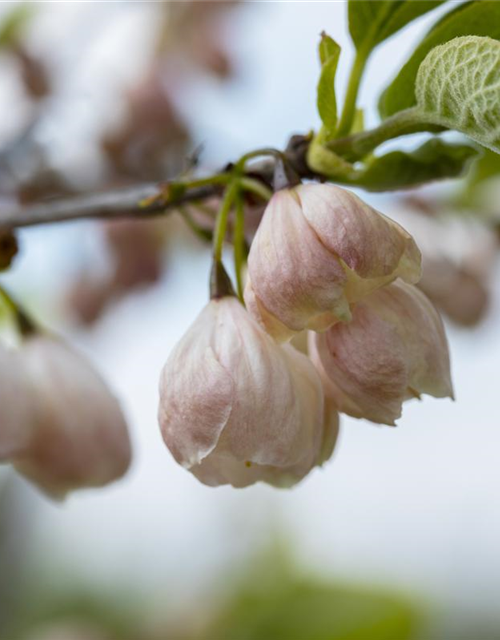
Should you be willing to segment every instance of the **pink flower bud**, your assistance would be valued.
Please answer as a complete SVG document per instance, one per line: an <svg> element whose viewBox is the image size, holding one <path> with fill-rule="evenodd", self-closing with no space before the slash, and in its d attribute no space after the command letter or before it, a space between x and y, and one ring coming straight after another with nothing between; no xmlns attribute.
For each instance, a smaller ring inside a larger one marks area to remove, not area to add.
<svg viewBox="0 0 500 640"><path fill-rule="evenodd" d="M0 462L6 461L13 456L20 453L28 444L31 434L31 422L32 408L29 393L29 386L23 375L23 371L16 353L0 346Z"/></svg>
<svg viewBox="0 0 500 640"><path fill-rule="evenodd" d="M195 475L203 483L213 486L225 484L243 488L260 480L276 486L289 486L299 481L316 465L325 461L332 453L338 429L338 415L329 403L325 406L320 378L309 359L289 345L282 347L276 344L251 317L236 298L227 297L210 301L169 357L161 375L159 419L164 440L176 460Z"/></svg>
<svg viewBox="0 0 500 640"><path fill-rule="evenodd" d="M326 394L333 399L339 410L352 416L390 425L401 415L402 403L409 398L419 398L423 393L438 397L453 397L448 347L444 328L439 314L423 293L415 287L399 280L375 292L356 305L351 323L338 323L322 334L311 334L309 346L311 357L322 377Z"/></svg>
<svg viewBox="0 0 500 640"><path fill-rule="evenodd" d="M249 279L245 294L245 299L250 312L277 340L285 340L302 329L324 330L337 321L351 319L350 304L399 277L410 283L416 283L420 276L420 253L412 238L403 228L368 205L351 192L333 185L308 184L277 192L271 199L251 247L248 264Z"/></svg>
<svg viewBox="0 0 500 640"><path fill-rule="evenodd" d="M19 352L34 400L34 412L32 418L32 435L29 447L14 461L16 469L54 498L62 498L71 490L87 487L99 487L119 478L128 470L131 457L131 447L127 428L120 406L98 374L83 357L73 351L63 342L45 337L36 336L27 340Z"/></svg>

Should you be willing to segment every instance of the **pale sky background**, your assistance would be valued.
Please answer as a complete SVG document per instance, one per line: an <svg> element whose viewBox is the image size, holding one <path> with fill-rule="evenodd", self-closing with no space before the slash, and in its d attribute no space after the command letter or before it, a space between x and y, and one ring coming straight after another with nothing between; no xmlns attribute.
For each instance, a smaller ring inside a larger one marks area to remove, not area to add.
<svg viewBox="0 0 500 640"><path fill-rule="evenodd" d="M491 316L478 331L449 329L457 402L430 399L407 404L397 430L344 418L339 445L332 461L292 491L283 492L262 485L243 490L205 488L174 462L161 440L156 420L158 374L169 352L206 302L209 254L201 248L187 254L177 249L161 287L132 296L115 307L94 330L87 334L62 329L92 358L121 398L131 422L136 453L134 467L125 480L107 489L77 494L62 506L53 505L25 484L25 492L36 517L31 534L30 555L38 571L47 573L57 582L58 571L91 584L130 583L147 591L175 587L179 600L211 586L215 577L280 529L288 533L300 563L312 570L332 577L400 587L423 600L500 619L498 596L500 589L500 421L498 405L500 349L500 288L497 283ZM305 131L318 124L314 93L318 67L315 45L323 28L343 46L338 86L343 88L352 54L345 25L345 2L249 3L236 13L227 30L236 54L237 76L232 85L206 79L177 99L194 124L197 139L205 144L205 162L213 167L258 146L282 146L291 133ZM140 32L155 18L151 3L67 3L48 5L35 37L41 48L50 50L51 39L68 53L57 61L63 86L74 97L72 110L62 110L45 134L56 139L56 161L70 164L77 172L79 163L96 161L84 140L97 128L106 126L101 114L111 107L113 89L140 76L147 60L148 46ZM92 242L89 222L48 229L33 229L22 233L23 255L8 281L43 304L42 293L57 290L61 272L71 271ZM373 105L375 97L430 21L426 17L381 48L372 58L361 94L361 104ZM14 101L7 72L0 83L0 114ZM15 123L16 114L0 124L0 141ZM375 123L376 113L368 111L368 122Z"/></svg>

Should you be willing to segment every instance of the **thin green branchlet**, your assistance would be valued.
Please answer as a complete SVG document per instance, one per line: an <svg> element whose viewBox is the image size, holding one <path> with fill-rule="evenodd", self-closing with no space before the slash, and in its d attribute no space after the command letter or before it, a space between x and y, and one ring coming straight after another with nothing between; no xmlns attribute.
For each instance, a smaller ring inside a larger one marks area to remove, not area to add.
<svg viewBox="0 0 500 640"><path fill-rule="evenodd" d="M346 137L336 139L326 143L326 147L337 154L346 161L354 162L361 159L373 151L382 144L392 139L411 134L428 131L431 123L424 119L417 108L411 108L398 113L384 121L375 128L357 133Z"/></svg>
<svg viewBox="0 0 500 640"><path fill-rule="evenodd" d="M225 239L227 223L229 215L231 209L239 189L238 181L234 179L227 188L224 194L219 212L217 217L213 241L213 262L222 262L222 250Z"/></svg>
<svg viewBox="0 0 500 640"><path fill-rule="evenodd" d="M243 271L246 255L244 231L244 192L248 191L256 195L265 201L269 200L273 192L261 182L255 179L244 175L246 163L255 158L267 155L282 157L281 151L269 148L265 148L250 152L241 157L229 173L230 177L225 190L217 217L213 237L213 258L210 282L210 298L218 298L227 295L235 295L230 279L222 263L222 251L225 240L229 215L233 207L235 208L235 220L233 238L235 273L236 277L238 297L243 304Z"/></svg>
<svg viewBox="0 0 500 640"><path fill-rule="evenodd" d="M237 288L237 293L240 300L243 304L243 291L244 287L243 278L243 271L245 264L247 251L246 246L244 221L244 200L241 191L238 191L235 204L235 218L233 239L234 249L234 263Z"/></svg>

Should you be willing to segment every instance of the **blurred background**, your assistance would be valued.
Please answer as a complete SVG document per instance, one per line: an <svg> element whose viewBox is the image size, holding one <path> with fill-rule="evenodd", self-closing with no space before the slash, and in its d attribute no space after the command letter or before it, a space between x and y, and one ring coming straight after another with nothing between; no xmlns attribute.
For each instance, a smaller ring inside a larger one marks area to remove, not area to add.
<svg viewBox="0 0 500 640"><path fill-rule="evenodd" d="M340 441L332 461L289 492L258 485L244 490L206 488L174 462L162 441L156 421L158 374L169 353L206 302L210 251L178 213L152 221L81 222L21 230L18 235L19 255L1 279L44 324L61 333L90 357L118 394L129 417L135 449L134 466L124 480L105 489L76 493L60 506L49 501L5 466L0 467L0 640L313 640L500 639L500 411L497 405L500 356L500 274L497 256L500 218L500 163L489 153L474 168L469 178L407 193L362 196L412 231L425 254L423 288L440 308L448 325L456 402L428 399L407 404L397 430L343 417ZM317 42L324 29L343 46L337 87L343 90L353 52L346 28L346 2L70 2L0 3L0 207L169 178L197 162L202 169L215 169L252 148L285 145L289 136L319 126L314 97L318 73ZM435 14L423 17L378 49L371 60L360 96L370 126L377 122L376 99L434 20ZM190 212L198 221L212 214L211 208ZM5 315L0 313L3 335L9 334Z"/></svg>

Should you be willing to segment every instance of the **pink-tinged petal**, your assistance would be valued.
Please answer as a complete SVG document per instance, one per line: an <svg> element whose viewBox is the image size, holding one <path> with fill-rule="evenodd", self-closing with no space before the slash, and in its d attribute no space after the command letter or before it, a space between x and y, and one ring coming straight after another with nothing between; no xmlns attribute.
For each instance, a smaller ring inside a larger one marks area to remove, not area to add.
<svg viewBox="0 0 500 640"><path fill-rule="evenodd" d="M226 297L209 303L167 361L160 386L160 421L165 442L176 458L204 483L213 486L227 483L239 488L261 480L277 486L288 486L299 481L318 463L324 435L323 393L320 379L310 360L290 346L279 346L252 318L236 298Z"/></svg>
<svg viewBox="0 0 500 640"><path fill-rule="evenodd" d="M296 433L294 438L295 452L293 463L302 466L305 475L318 461L318 452L321 448L324 436L325 422L324 396L321 381L310 359L290 345L285 345L283 349L288 369L291 373L294 389L294 399L297 406L298 423L296 425ZM327 429L331 428L331 420L327 419ZM289 450L289 456L293 452Z"/></svg>
<svg viewBox="0 0 500 640"><path fill-rule="evenodd" d="M231 373L236 389L233 410L225 430L219 439L218 452L228 452L242 461L248 460L260 465L290 466L300 462L306 454L313 460L319 442L321 426L322 396L321 383L309 359L289 346L279 347L252 319L241 304L235 299L228 299L224 302L226 309L223 322L218 325L216 351L225 369Z"/></svg>
<svg viewBox="0 0 500 640"><path fill-rule="evenodd" d="M294 336L296 332L285 325L276 317L268 311L260 299L256 296L251 280L248 276L245 287L244 298L248 313L262 326L262 328L278 342L285 342Z"/></svg>
<svg viewBox="0 0 500 640"><path fill-rule="evenodd" d="M227 423L232 409L234 392L234 384L230 374L219 361L214 349L214 331L219 322L220 301L207 306L198 317L171 354L162 372L160 383L160 392L159 421L164 440L177 462L189 469L193 466L199 464L216 446L221 433Z"/></svg>
<svg viewBox="0 0 500 640"><path fill-rule="evenodd" d="M372 309L387 321L396 327L406 347L409 366L408 398L418 394L427 394L439 398L448 397L453 398L453 388L451 378L449 348L443 323L438 311L424 293L417 288L399 280L389 287L383 289L377 297L373 296Z"/></svg>
<svg viewBox="0 0 500 640"><path fill-rule="evenodd" d="M14 456L20 454L26 447L31 436L33 412L32 399L29 386L24 378L22 368L17 354L13 351L0 347L0 462L7 461Z"/></svg>
<svg viewBox="0 0 500 640"><path fill-rule="evenodd" d="M327 333L311 335L309 347L311 356L322 378L326 394L332 398L340 411L359 418L365 418L374 422L392 425L401 414L402 405L405 400L424 393L438 397L452 396L448 347L443 326L439 315L425 295L413 286L398 281L377 291L355 306L352 323L334 325Z"/></svg>
<svg viewBox="0 0 500 640"><path fill-rule="evenodd" d="M326 394L332 398L340 411L357 418L365 418L374 422L394 425L396 420L401 414L401 405L406 393L408 377L404 346L395 328L383 321L363 302L355 308L352 323L336 325L323 334L311 334L310 355L318 370L323 381Z"/></svg>
<svg viewBox="0 0 500 640"><path fill-rule="evenodd" d="M317 387L316 376L311 369L311 363L303 358L298 358L291 353L290 355L306 377L305 392L312 382L313 392L303 416L304 427L314 425L311 430L304 433L303 453L293 465L289 463L282 466L258 464L249 460L243 461L235 459L230 452L223 452L217 449L200 464L190 470L202 482L210 486L229 484L239 489L261 481L279 488L288 488L298 483L310 472L313 467L322 465L331 458L337 441L339 430L339 416L333 401L326 397L324 404L322 428L318 431L317 427L320 423L318 410L324 403L317 401ZM310 435L315 445L311 447ZM314 415L314 421L310 420ZM287 348L292 351L292 347Z"/></svg>
<svg viewBox="0 0 500 640"><path fill-rule="evenodd" d="M16 469L54 498L62 498L71 490L86 487L100 487L121 477L129 468L131 457L131 447L127 427L119 404L99 375L82 356L73 351L61 341L45 337L33 337L25 342L19 352L26 378L30 384L34 400L34 414L31 439L28 446L15 461Z"/></svg>
<svg viewBox="0 0 500 640"><path fill-rule="evenodd" d="M349 308L343 294L346 276L338 257L328 250L303 216L300 204L293 190L284 190L275 193L268 205L250 250L248 265L248 270L254 294L258 300L258 305L248 303L251 311L260 305L256 317L260 321L263 309L291 331L296 332L312 326L316 317L327 312L335 312L337 317L350 318ZM264 319L263 326L271 326Z"/></svg>
<svg viewBox="0 0 500 640"><path fill-rule="evenodd" d="M399 225L371 207L351 192L334 185L326 185L309 184L296 187L296 193L300 201L304 217L328 250L339 257L352 273L347 275L349 282L346 289L346 295L351 302L358 300L365 295L399 277L410 283L418 282L421 274L421 258L420 253L412 237Z"/></svg>
<svg viewBox="0 0 500 640"><path fill-rule="evenodd" d="M244 488L259 482L264 482L278 488L289 488L301 481L305 474L295 472L294 468L281 468L269 465L261 465L247 461L240 461L228 455L220 454L216 452L191 469L194 476L204 484L214 487L224 485L230 485L236 488Z"/></svg>

